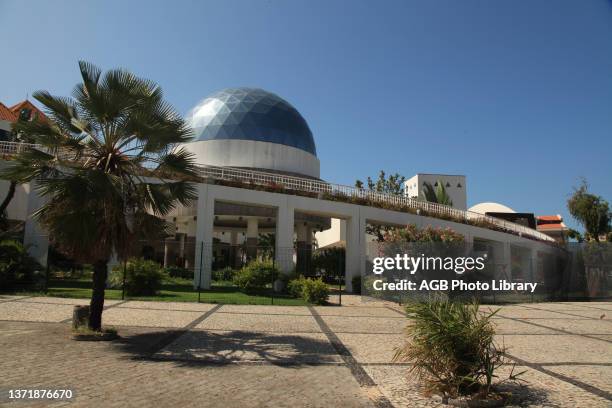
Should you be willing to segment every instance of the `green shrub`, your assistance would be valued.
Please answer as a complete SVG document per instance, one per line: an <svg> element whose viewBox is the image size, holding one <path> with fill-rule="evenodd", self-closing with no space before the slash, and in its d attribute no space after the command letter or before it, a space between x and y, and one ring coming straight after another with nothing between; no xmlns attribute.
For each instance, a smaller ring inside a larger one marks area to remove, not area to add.
<svg viewBox="0 0 612 408"><path fill-rule="evenodd" d="M356 276L354 276L351 280L353 293L356 294L361 294L362 292L362 280L360 275Z"/></svg>
<svg viewBox="0 0 612 408"><path fill-rule="evenodd" d="M193 279L193 271L179 266L170 266L166 268L165 269L165 273L169 276L173 278Z"/></svg>
<svg viewBox="0 0 612 408"><path fill-rule="evenodd" d="M497 311L484 313L480 312L478 302L466 303L452 302L434 299L426 302L408 304L406 310L410 323L406 330L408 338L404 346L397 350L393 360L410 363L409 372L424 381L426 388L431 392L440 392L447 396L454 397L461 395L477 395L485 398L490 392L495 370L505 362L503 356L504 350L494 343L495 330L491 319ZM509 379L517 381L517 377L523 373L511 374Z"/></svg>
<svg viewBox="0 0 612 408"><path fill-rule="evenodd" d="M300 276L300 277L293 279L289 280L287 284L287 292L292 296L297 298L301 298L303 295L303 289L304 283L306 280L304 277Z"/></svg>
<svg viewBox="0 0 612 408"><path fill-rule="evenodd" d="M42 266L33 258L28 254L26 249L21 242L14 240L2 240L0 243L0 288L8 288L12 286L26 284L38 284L44 279L44 275L42 271Z"/></svg>
<svg viewBox="0 0 612 408"><path fill-rule="evenodd" d="M234 284L239 287L239 289L246 292L250 292L262 289L271 284L275 281L278 275L278 270L276 269L271 261L266 261L254 260L234 274L233 280Z"/></svg>
<svg viewBox="0 0 612 408"><path fill-rule="evenodd" d="M129 260L126 265L125 278L125 290L127 295L134 296L152 296L157 294L161 287L162 282L167 276L161 266L153 261L137 258ZM113 268L109 281L112 288L121 288L123 284L124 273L122 264Z"/></svg>
<svg viewBox="0 0 612 408"><path fill-rule="evenodd" d="M237 271L233 269L230 267L224 267L226 268L216 270L212 272L212 280L217 281L232 281Z"/></svg>
<svg viewBox="0 0 612 408"><path fill-rule="evenodd" d="M329 295L329 289L327 285L320 279L312 280L314 279L306 279L303 285L302 290L302 295L304 300L310 303L320 304L324 304L327 302Z"/></svg>
<svg viewBox="0 0 612 408"><path fill-rule="evenodd" d="M320 304L324 304L327 302L329 295L329 287L320 279L309 279L302 277L297 278L289 281L287 287L290 295L301 298L310 303Z"/></svg>

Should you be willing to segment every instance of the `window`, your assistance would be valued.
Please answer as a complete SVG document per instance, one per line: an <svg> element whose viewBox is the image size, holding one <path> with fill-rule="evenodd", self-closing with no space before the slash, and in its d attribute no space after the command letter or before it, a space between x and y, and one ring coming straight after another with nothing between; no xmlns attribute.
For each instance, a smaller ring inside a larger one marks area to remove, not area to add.
<svg viewBox="0 0 612 408"><path fill-rule="evenodd" d="M32 113L31 109L26 108L22 108L20 112L19 117L20 120L26 121L30 120Z"/></svg>
<svg viewBox="0 0 612 408"><path fill-rule="evenodd" d="M458 183L457 186L457 188L462 188L462 187L461 183Z"/></svg>
<svg viewBox="0 0 612 408"><path fill-rule="evenodd" d="M446 187L451 187L450 183L448 181L446 184Z"/></svg>

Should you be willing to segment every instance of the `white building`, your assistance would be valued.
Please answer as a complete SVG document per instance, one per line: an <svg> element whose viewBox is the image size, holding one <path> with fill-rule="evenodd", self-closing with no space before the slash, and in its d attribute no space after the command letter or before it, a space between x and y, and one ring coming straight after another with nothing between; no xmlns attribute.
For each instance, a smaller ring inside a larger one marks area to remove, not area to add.
<svg viewBox="0 0 612 408"><path fill-rule="evenodd" d="M427 182L435 189L441 182L452 202L452 206L457 209L466 210L467 206L467 194L466 177L462 175L430 174L423 173L419 173L404 182L404 194L412 198L418 198L422 197L424 187Z"/></svg>
<svg viewBox="0 0 612 408"><path fill-rule="evenodd" d="M228 246L244 245L248 256L254 256L265 233L273 236L273 256L278 267L286 273L308 262L315 235L320 246L341 243L346 249L345 271L346 287L350 292L352 277L365 274L366 243L372 239L366 235L366 225L404 226L410 224L450 228L464 235L466 242L494 247L501 258L509 259L512 250L518 250L531 260L553 251L550 237L522 225L505 222L479 214L466 212L465 176L417 175L407 182L408 196L391 196L331 183L320 179L320 165L313 136L307 123L294 107L278 96L260 89L235 88L221 91L203 100L188 114L187 119L195 131L194 140L183 147L195 154L201 167L202 180L197 186L199 200L190 207L178 209L167 219L175 224L176 234L167 241L151 248L157 258L168 264L180 259L180 265L194 270L194 285L206 288L210 286L214 260L222 255L231 258L236 254L227 251ZM31 216L42 201L29 186L23 186L24 198L15 202L20 211L8 214L25 222L24 241L34 256L42 263L46 263L48 238ZM426 181L435 183L440 178L453 201L454 207L435 205L410 198L417 195L421 184ZM9 143L1 142L0 147L7 153L17 149ZM0 198L5 195L7 182L0 184ZM488 224L497 228L484 228Z"/></svg>

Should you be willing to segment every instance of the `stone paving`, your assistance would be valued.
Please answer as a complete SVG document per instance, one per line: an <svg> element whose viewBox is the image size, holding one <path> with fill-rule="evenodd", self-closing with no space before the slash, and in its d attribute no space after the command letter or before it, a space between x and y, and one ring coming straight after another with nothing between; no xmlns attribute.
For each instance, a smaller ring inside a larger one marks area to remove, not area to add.
<svg viewBox="0 0 612 408"><path fill-rule="evenodd" d="M367 301L343 295L343 306L309 307L231 305L161 302L107 301L103 324L118 328L121 339L113 342L80 342L71 340L69 322L74 304L86 304L87 300L40 297L0 296L0 406L141 407L152 405L255 407L271 406L288 407L441 407L440 401L424 396L416 380L408 376L406 365L391 363L395 348L402 344L406 320L400 308L395 304ZM612 407L612 303L539 303L503 306L494 319L498 329L498 341L506 346L519 371L528 370L524 376L528 386L513 390L522 397L521 406L544 407ZM71 388L76 397L70 401L7 402L6 391L11 388Z"/></svg>

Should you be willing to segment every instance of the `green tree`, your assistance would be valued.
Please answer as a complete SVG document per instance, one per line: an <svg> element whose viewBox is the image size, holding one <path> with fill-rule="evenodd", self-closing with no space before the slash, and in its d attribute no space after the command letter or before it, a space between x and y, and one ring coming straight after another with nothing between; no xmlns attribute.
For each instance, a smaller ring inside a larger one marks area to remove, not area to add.
<svg viewBox="0 0 612 408"><path fill-rule="evenodd" d="M611 229L610 223L612 216L608 202L600 196L589 193L587 181L583 179L579 187L575 187L573 193L567 202L567 207L572 217L578 221L585 229L585 239L599 241L600 235L606 235Z"/></svg>
<svg viewBox="0 0 612 408"><path fill-rule="evenodd" d="M375 182L371 177L367 177L367 189L373 191L381 193L400 195L404 195L404 183L407 179L398 173L392 174L387 177L385 172L381 170ZM366 233L370 234L375 236L378 242L382 242L383 241L385 233L395 227L380 225L368 225L366 227ZM362 180L356 180L355 187L361 189L365 188Z"/></svg>
<svg viewBox="0 0 612 408"><path fill-rule="evenodd" d="M567 237L570 239L574 239L578 242L581 243L585 240L584 239L581 233L571 228L569 228L567 232Z"/></svg>
<svg viewBox="0 0 612 408"><path fill-rule="evenodd" d="M177 145L191 139L191 131L184 121L164 99L161 88L153 82L138 77L124 70L111 70L104 73L92 64L79 62L82 82L76 85L71 97L56 97L43 90L32 95L46 108L48 121L19 121L14 129L26 135L42 147L21 152L3 173L3 177L23 183L33 181L37 192L47 201L34 214L63 253L74 259L92 263L94 268L89 326L94 330L100 330L108 261L114 252L120 260L126 260L133 244L140 235L163 230L165 226L164 218L178 203L186 205L196 197L195 188L191 182L196 179L196 170L192 157Z"/></svg>
<svg viewBox="0 0 612 408"><path fill-rule="evenodd" d="M437 180L435 188L431 183L425 182L422 190L420 199L430 202L451 206L454 205L450 197L446 191L443 183L441 180Z"/></svg>

